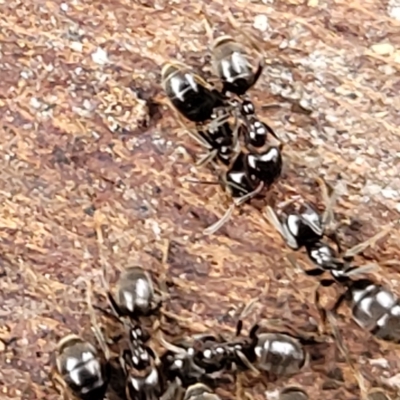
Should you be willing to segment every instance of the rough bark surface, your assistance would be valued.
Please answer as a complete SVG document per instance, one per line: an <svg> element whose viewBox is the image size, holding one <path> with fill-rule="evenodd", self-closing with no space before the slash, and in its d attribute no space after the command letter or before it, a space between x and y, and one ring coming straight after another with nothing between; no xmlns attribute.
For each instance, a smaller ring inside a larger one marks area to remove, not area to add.
<svg viewBox="0 0 400 400"><path fill-rule="evenodd" d="M320 194L313 180L320 175L333 187L340 182L346 184L336 209L338 220L349 222L341 232L347 247L365 239L399 218L400 204L400 96L400 4L394 0L343 1L339 0L191 1L73 0L0 1L0 119L1 123L0 192L0 397L18 399L60 398L48 385L49 358L59 336L69 332L81 333L89 325L85 300L85 279L92 280L100 293L97 227L102 228L104 256L112 267L111 282L125 266L137 263L173 281L166 308L177 316L182 332L222 331L234 333L235 320L245 305L254 300L252 312L245 320L246 329L261 318L283 318L299 327L318 319L312 296L316 281L293 269L284 256L287 252L281 239L263 217L262 208L245 204L215 236L204 236L201 231L222 215L230 201L218 186L189 183L182 178L214 179L208 168L194 168L194 159L202 151L180 128L170 110L151 101L164 99L160 84L160 64L170 58L183 60L200 71L209 64L208 39L203 22L205 14L216 31L235 35L242 28L256 36L268 62L264 74L251 93L259 112L286 142L284 152L286 168L282 181L270 192L276 204L299 193L321 204ZM347 365L332 349L324 370L313 371L309 368L289 381L280 380L267 386L244 382L244 391L256 398L273 399L274 391L289 382L302 385L314 399L359 399L356 382ZM346 307L338 325L353 356L367 376L395 377L399 369L400 354L395 346L378 344L351 322ZM387 239L365 254L382 266L374 276L399 293L396 265L388 261L399 259L399 232L395 228ZM282 103L280 109L262 109L263 104ZM335 365L343 371L343 381L331 381L338 376ZM227 14L234 15L238 28L227 22Z"/></svg>

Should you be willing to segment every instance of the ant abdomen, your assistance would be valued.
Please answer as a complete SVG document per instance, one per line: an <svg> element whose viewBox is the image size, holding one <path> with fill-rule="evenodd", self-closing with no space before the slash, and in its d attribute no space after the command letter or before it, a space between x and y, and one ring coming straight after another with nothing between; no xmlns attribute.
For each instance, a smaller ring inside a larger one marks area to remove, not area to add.
<svg viewBox="0 0 400 400"><path fill-rule="evenodd" d="M285 334L277 333L264 333L259 335L258 336L258 342L254 349L255 359L254 363L257 369L271 373L277 376L288 376L293 375L299 372L305 364L306 360L306 353L300 341L295 338Z"/></svg>

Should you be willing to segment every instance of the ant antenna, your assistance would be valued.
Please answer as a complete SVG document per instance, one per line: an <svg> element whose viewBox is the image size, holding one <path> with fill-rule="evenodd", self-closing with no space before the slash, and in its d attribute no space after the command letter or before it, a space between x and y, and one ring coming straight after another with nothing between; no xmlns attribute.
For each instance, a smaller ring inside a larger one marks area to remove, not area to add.
<svg viewBox="0 0 400 400"><path fill-rule="evenodd" d="M221 183L217 181L212 181L200 180L188 178L184 178L184 180L185 182L201 184L215 185L219 185Z"/></svg>
<svg viewBox="0 0 400 400"><path fill-rule="evenodd" d="M363 400L368 399L366 386L364 377L361 373L359 369L351 359L349 350L345 344L337 326L335 318L331 312L327 312L327 318L332 329L334 337L335 337L337 346L354 374L360 389L361 395L361 399Z"/></svg>

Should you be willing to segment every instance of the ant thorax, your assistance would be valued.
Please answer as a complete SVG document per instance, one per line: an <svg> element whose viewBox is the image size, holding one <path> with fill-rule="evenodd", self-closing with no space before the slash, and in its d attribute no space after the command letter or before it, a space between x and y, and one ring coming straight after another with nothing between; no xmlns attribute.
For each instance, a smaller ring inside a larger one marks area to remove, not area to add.
<svg viewBox="0 0 400 400"><path fill-rule="evenodd" d="M130 361L132 366L136 369L141 370L146 368L150 366L152 362L153 361L151 356L145 347L139 343L135 343L130 353Z"/></svg>
<svg viewBox="0 0 400 400"><path fill-rule="evenodd" d="M168 351L163 355L161 359L163 364L166 369L168 379L173 380L177 377L185 384L189 384L193 383L197 381L205 375L206 371L194 362L195 351L191 346L185 350L182 348L182 353L175 353Z"/></svg>
<svg viewBox="0 0 400 400"><path fill-rule="evenodd" d="M211 360L216 357L219 358L223 357L226 353L224 348L221 346L219 346L212 349L205 349L202 353L203 357L207 360Z"/></svg>
<svg viewBox="0 0 400 400"><path fill-rule="evenodd" d="M338 268L340 272L340 267L344 266L342 262L339 262L337 258L338 256L335 250L327 244L322 242L318 242L312 245L307 246L307 252L310 259L314 264L326 270L338 270Z"/></svg>
<svg viewBox="0 0 400 400"><path fill-rule="evenodd" d="M251 176L249 177L247 172L243 171L228 171L226 178L228 189L230 191L232 198L240 198L246 195L254 190L258 183L253 181Z"/></svg>
<svg viewBox="0 0 400 400"><path fill-rule="evenodd" d="M254 176L268 186L269 186L280 176L282 167L282 162L280 153L278 148L271 147L263 153L250 153L246 155L246 161L249 168L248 169Z"/></svg>
<svg viewBox="0 0 400 400"><path fill-rule="evenodd" d="M133 373L129 373L127 380L127 390L129 394L129 398L132 400L134 399L141 398L146 399L148 394L152 398L158 398L162 391L160 377L158 370L155 367L150 370L148 374L143 376L139 376Z"/></svg>
<svg viewBox="0 0 400 400"><path fill-rule="evenodd" d="M234 141L232 129L229 123L226 122L216 127L213 127L212 124L204 131L200 130L197 131L200 136L211 146L211 151L217 151L217 156L225 165L229 165L232 158L235 152L235 147L236 143Z"/></svg>
<svg viewBox="0 0 400 400"><path fill-rule="evenodd" d="M260 181L257 177L252 174L248 165L247 157L244 153L240 153L234 162L230 169L226 174L226 184L227 188L230 192L233 198L239 198L251 192L256 188Z"/></svg>
<svg viewBox="0 0 400 400"><path fill-rule="evenodd" d="M201 350L197 352L194 359L196 363L206 370L207 373L211 373L219 371L226 368L230 360L230 352L228 348L228 344L216 344L216 345Z"/></svg>
<svg viewBox="0 0 400 400"><path fill-rule="evenodd" d="M143 330L143 328L139 325L137 325L129 329L129 337L131 341L133 344L139 342L139 343L143 343L147 341L149 338L149 333Z"/></svg>
<svg viewBox="0 0 400 400"><path fill-rule="evenodd" d="M324 229L322 223L321 217L317 211L308 204L304 204L291 211L288 210L285 214L282 225L283 229L287 236L286 239L290 248L296 250L304 246L311 246L320 241L324 234Z"/></svg>

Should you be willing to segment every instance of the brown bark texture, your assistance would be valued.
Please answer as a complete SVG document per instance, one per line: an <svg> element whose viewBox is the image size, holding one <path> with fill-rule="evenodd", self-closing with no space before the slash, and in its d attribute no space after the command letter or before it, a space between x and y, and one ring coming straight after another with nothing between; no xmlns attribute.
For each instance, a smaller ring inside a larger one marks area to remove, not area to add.
<svg viewBox="0 0 400 400"><path fill-rule="evenodd" d="M201 231L222 216L231 201L219 186L192 183L185 179L215 180L209 168L193 166L203 150L183 131L172 111L162 103L165 97L160 84L160 65L169 59L178 59L209 75L209 39L204 22L206 18L216 33L236 34L243 29L255 37L266 58L266 69L251 93L259 115L270 123L284 142L285 169L281 180L271 190L267 200L275 204L301 195L324 207L314 178L321 177L331 186L341 185L342 194L335 209L337 221L345 223L339 233L347 248L393 224L392 232L375 247L366 251L365 256L380 265L373 277L398 293L399 234L395 224L400 213L400 94L400 3L395 0L316 0L214 1L118 0L28 1L0 1L0 172L0 399L58 399L48 380L51 356L57 341L63 334L88 332L89 320L85 298L86 280L92 280L96 292L101 293L99 247L108 263L111 284L126 266L138 264L171 283L165 309L177 319L170 332L179 335L211 331L234 335L235 321L248 303L253 307L244 322L245 330L261 319L281 319L301 328L319 320L312 296L317 280L293 268L286 258L288 251L283 242L264 217L264 205L252 202L235 211L232 218L213 236L204 236ZM273 399L277 390L290 383L302 386L313 399L359 399L358 385L350 368L332 342L327 346L326 363L316 371L309 368L292 378L264 384L250 378L243 379L239 394L232 388L220 389L223 398ZM396 391L400 354L395 345L379 343L351 322L349 310L343 306L338 326L353 359L367 377L380 377ZM329 287L323 300L331 303L338 291ZM305 264L307 259L299 252L299 262ZM277 102L278 108L262 107Z"/></svg>

